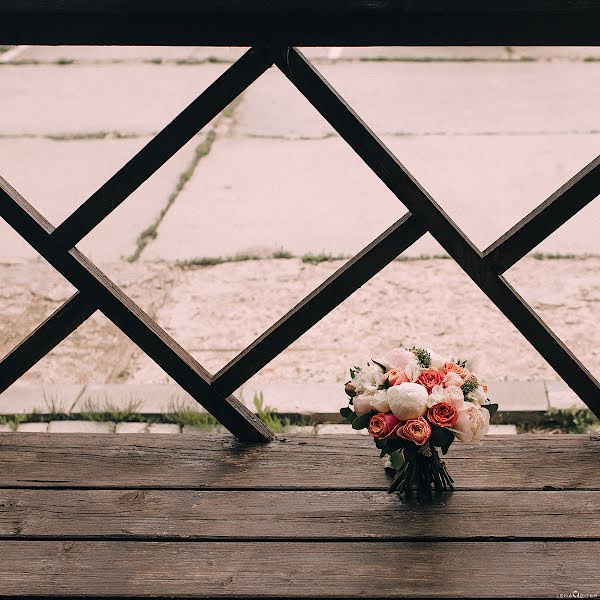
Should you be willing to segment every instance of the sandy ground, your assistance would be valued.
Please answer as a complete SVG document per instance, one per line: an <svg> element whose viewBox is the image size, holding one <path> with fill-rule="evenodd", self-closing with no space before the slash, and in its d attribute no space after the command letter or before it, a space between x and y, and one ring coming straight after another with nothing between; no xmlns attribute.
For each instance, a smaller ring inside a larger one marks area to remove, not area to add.
<svg viewBox="0 0 600 600"><path fill-rule="evenodd" d="M557 375L451 260L394 262L260 372L252 382L331 383L343 381L346 367L396 345L425 345L473 359L480 377L490 380L523 380L556 379ZM159 323L212 372L219 369L343 263L304 264L295 259L254 261L183 270L168 263L108 264L103 267L141 306L155 315ZM508 279L597 377L600 373L600 350L596 342L600 317L600 283L597 277L600 259L554 260L539 261L528 257L508 273ZM166 383L170 379L101 315L96 315L23 378L24 383ZM0 354L7 351L73 292L71 288L41 262L1 264Z"/></svg>

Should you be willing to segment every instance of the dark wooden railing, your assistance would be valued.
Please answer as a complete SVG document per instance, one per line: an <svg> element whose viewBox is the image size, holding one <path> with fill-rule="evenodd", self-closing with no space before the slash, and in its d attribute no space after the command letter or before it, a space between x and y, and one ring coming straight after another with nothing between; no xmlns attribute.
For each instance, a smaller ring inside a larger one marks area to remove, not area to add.
<svg viewBox="0 0 600 600"><path fill-rule="evenodd" d="M599 418L600 384L503 277L503 273L600 194L600 156L593 161L485 251L480 251L294 45L600 45L600 5L590 0L509 0L498 6L476 0L327 0L176 0L149 2L142 0L4 0L0 6L0 44L238 45L252 47L56 229L4 180L0 178L0 215L38 252L79 291L0 362L0 394L96 311L101 311L241 441L268 441L273 435L232 393L338 305L428 231ZM235 98L274 64L280 70L410 211L277 322L215 375L210 374L75 247L80 241Z"/></svg>

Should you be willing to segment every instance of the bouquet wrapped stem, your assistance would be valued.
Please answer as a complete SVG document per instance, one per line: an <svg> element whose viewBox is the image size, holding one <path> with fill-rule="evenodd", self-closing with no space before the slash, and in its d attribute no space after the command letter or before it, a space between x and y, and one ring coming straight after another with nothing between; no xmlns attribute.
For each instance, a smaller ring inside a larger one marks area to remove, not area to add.
<svg viewBox="0 0 600 600"><path fill-rule="evenodd" d="M393 480L389 488L388 493L396 492L407 497L411 497L414 491L419 502L431 501L433 494L439 495L453 489L453 480L448 471L444 462L439 456L438 451L429 443L415 450L407 448L402 451L404 461L401 467L395 471Z"/></svg>

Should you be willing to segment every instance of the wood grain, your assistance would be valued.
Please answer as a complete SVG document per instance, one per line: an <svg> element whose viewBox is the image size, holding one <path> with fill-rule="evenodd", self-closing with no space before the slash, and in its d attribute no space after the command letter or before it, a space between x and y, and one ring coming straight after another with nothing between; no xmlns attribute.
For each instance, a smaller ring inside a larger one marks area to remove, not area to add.
<svg viewBox="0 0 600 600"><path fill-rule="evenodd" d="M495 492L455 492L424 506L409 503L383 491L268 491L109 490L18 490L0 490L0 538L12 538L170 540L353 540L432 540L583 539L600 541L600 492L527 492L517 491Z"/></svg>
<svg viewBox="0 0 600 600"><path fill-rule="evenodd" d="M211 489L328 489L386 490L389 483L371 438L356 435L307 437L297 436L282 437L267 445L244 445L230 437L210 436L102 435L72 435L0 433L0 487L166 488ZM479 447L455 442L446 459L458 489L502 490L507 489L539 490L550 487L565 489L600 490L600 436L536 436L488 436Z"/></svg>
<svg viewBox="0 0 600 600"><path fill-rule="evenodd" d="M1 541L0 591L5 595L67 596L188 597L274 597L312 598L319 597L402 597L418 595L428 597L556 597L576 591L582 594L596 594L600 588L600 575L593 557L600 553L600 542L559 543L551 542L483 542L447 543L407 542L385 543L256 542L236 543L208 542L170 543L116 542L38 542Z"/></svg>

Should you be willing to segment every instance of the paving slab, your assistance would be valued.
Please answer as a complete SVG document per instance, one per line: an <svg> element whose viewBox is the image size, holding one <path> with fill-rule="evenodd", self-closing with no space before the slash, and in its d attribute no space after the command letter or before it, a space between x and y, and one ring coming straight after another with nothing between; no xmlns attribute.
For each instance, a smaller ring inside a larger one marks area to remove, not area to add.
<svg viewBox="0 0 600 600"><path fill-rule="evenodd" d="M22 61L53 62L58 61L95 62L100 61L149 62L178 62L207 60L232 61L241 55L247 49L232 47L150 46L29 46L19 53L15 60Z"/></svg>
<svg viewBox="0 0 600 600"><path fill-rule="evenodd" d="M399 201L341 139L291 141L229 137L217 141L161 224L157 238L148 246L144 255L147 260L189 260L199 257L232 256L243 254L269 255L282 248L299 256L309 253L352 255L364 247L407 211ZM383 140L481 250L493 242L598 155L600 134L581 135L467 136L444 136L387 137ZM600 222L600 202L591 204L538 247L536 251L558 253L600 253L600 243L595 233L596 223ZM445 253L428 234L404 253L409 256Z"/></svg>
<svg viewBox="0 0 600 600"><path fill-rule="evenodd" d="M48 425L48 433L77 433L100 434L115 433L115 422L76 421L51 421Z"/></svg>
<svg viewBox="0 0 600 600"><path fill-rule="evenodd" d="M125 64L121 65L39 65L23 66L1 65L2 95L0 99L0 132L4 135L49 135L80 134L117 131L121 133L148 135L161 129L216 79L228 65L215 64L181 67L174 65Z"/></svg>
<svg viewBox="0 0 600 600"><path fill-rule="evenodd" d="M121 422L116 424L115 433L128 434L140 434L147 433L147 423L141 422Z"/></svg>
<svg viewBox="0 0 600 600"><path fill-rule="evenodd" d="M600 57L600 49L596 47L542 47L520 46L436 46L432 47L424 46L403 46L381 47L334 47L300 48L307 57L337 61L357 59L376 60L380 59L389 60L453 60L457 61L482 60L519 60L523 59L550 60L582 60Z"/></svg>
<svg viewBox="0 0 600 600"><path fill-rule="evenodd" d="M0 395L0 414L7 415L31 413L35 411L43 413L56 412L62 412L69 413L83 389L83 385L59 385L33 386L16 383Z"/></svg>
<svg viewBox="0 0 600 600"><path fill-rule="evenodd" d="M148 426L148 433L157 434L180 434L180 426L175 424L161 424L153 423Z"/></svg>
<svg viewBox="0 0 600 600"><path fill-rule="evenodd" d="M565 132L599 130L596 107L600 100L600 63L588 62L558 63L439 63L379 62L375 63L344 63L319 65L319 70L378 135L401 134L474 134ZM248 89L238 115L239 130L246 135L298 137L320 137L334 134L334 130L279 71L271 69Z"/></svg>
<svg viewBox="0 0 600 600"><path fill-rule="evenodd" d="M548 403L545 385L543 381L501 381L488 383L488 395L491 400L499 405L499 410L506 411L519 411L523 410L532 411L546 411L548 407Z"/></svg>
<svg viewBox="0 0 600 600"><path fill-rule="evenodd" d="M600 50L596 47L534 47L512 46L430 47L424 46L408 47L308 47L300 49L310 58L320 60L386 59L447 60L517 60L521 59L560 60L582 60L600 57ZM48 62L71 60L80 62L103 61L152 61L233 60L247 48L227 47L200 47L120 46L59 46L32 46L22 47L14 60Z"/></svg>
<svg viewBox="0 0 600 600"><path fill-rule="evenodd" d="M548 398L549 408L557 410L586 408L586 406L573 390L570 389L567 384L561 381L554 381L550 380L545 382Z"/></svg>
<svg viewBox="0 0 600 600"><path fill-rule="evenodd" d="M49 423L23 423L18 425L17 432L22 433L22 432L35 433L46 433L49 429Z"/></svg>
<svg viewBox="0 0 600 600"><path fill-rule="evenodd" d="M58 141L46 139L0 139L1 175L56 226L61 222L100 187L149 141L150 136L133 139L121 139ZM206 137L201 132L164 165L78 245L94 261L114 261L133 254L139 234L155 222L177 184L181 173L187 169L193 158L195 149ZM0 259L28 259L37 257L37 253L4 222L0 219Z"/></svg>

